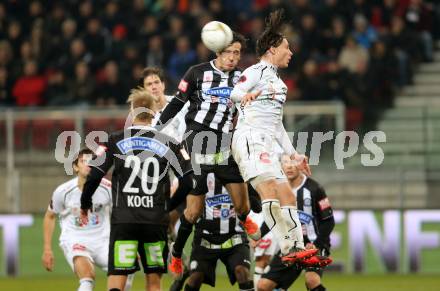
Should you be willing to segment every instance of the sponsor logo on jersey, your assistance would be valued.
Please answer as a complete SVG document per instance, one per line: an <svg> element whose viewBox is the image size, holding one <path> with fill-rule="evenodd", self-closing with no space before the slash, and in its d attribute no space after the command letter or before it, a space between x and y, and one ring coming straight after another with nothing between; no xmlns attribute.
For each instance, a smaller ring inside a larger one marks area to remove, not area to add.
<svg viewBox="0 0 440 291"><path fill-rule="evenodd" d="M83 245L77 243L73 245L72 248L73 251L85 251L86 249L87 248Z"/></svg>
<svg viewBox="0 0 440 291"><path fill-rule="evenodd" d="M298 210L298 215L299 219L302 224L308 224L313 220L313 216L309 214L302 211Z"/></svg>
<svg viewBox="0 0 440 291"><path fill-rule="evenodd" d="M186 82L186 81L182 79L179 84L178 87L179 90L185 93L187 91L188 87L188 82Z"/></svg>
<svg viewBox="0 0 440 291"><path fill-rule="evenodd" d="M239 78L239 82L242 83L246 81L247 79L248 78L244 75L243 75Z"/></svg>
<svg viewBox="0 0 440 291"><path fill-rule="evenodd" d="M213 218L220 218L221 220L225 220L235 216L235 210L230 208L230 205L227 206L229 207L220 209L218 208L214 208L213 211Z"/></svg>
<svg viewBox="0 0 440 291"><path fill-rule="evenodd" d="M231 93L233 88L229 87L215 87L203 91L204 94L218 97L221 99L229 99Z"/></svg>
<svg viewBox="0 0 440 291"><path fill-rule="evenodd" d="M118 142L117 146L122 153L125 154L132 151L137 150L145 150L150 151L156 154L161 157L163 157L169 148L162 143L154 139L145 137L130 137L125 139Z"/></svg>
<svg viewBox="0 0 440 291"><path fill-rule="evenodd" d="M324 210L331 207L331 205L329 200L326 196L326 198L322 199L318 202L319 205L321 210Z"/></svg>
<svg viewBox="0 0 440 291"><path fill-rule="evenodd" d="M219 205L228 203L232 203L232 201L229 195L227 194L219 194L221 195L216 195L212 197L206 198L206 205L209 207L213 207Z"/></svg>
<svg viewBox="0 0 440 291"><path fill-rule="evenodd" d="M267 152L263 152L262 154L261 152L259 159L260 157L260 160L262 163L271 164L271 162L269 154Z"/></svg>

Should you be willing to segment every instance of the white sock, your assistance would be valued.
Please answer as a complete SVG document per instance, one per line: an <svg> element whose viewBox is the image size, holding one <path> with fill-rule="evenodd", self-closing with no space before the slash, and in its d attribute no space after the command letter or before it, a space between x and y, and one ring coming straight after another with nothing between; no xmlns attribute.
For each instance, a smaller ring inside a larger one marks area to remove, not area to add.
<svg viewBox="0 0 440 291"><path fill-rule="evenodd" d="M124 291L129 291L131 290L134 278L134 274L135 276L134 272L133 274L129 274L127 277L126 282L124 289Z"/></svg>
<svg viewBox="0 0 440 291"><path fill-rule="evenodd" d="M264 220L267 225L273 232L276 238L279 243L280 248L283 255L287 254L294 245L293 241L288 234L288 228L285 221L283 218L280 206L279 200L273 199L266 199L262 201L262 209Z"/></svg>
<svg viewBox="0 0 440 291"><path fill-rule="evenodd" d="M254 270L253 281L254 279L254 286L255 290L257 290L257 286L258 282L259 281L261 277L264 272L263 268L259 267L255 267Z"/></svg>
<svg viewBox="0 0 440 291"><path fill-rule="evenodd" d="M80 284L78 291L92 291L94 288L94 279L92 278L83 278L79 280Z"/></svg>
<svg viewBox="0 0 440 291"><path fill-rule="evenodd" d="M295 243L295 246L299 248L304 249L303 234L301 224L299 219L297 210L296 206L282 206L281 209L283 217L285 220L288 227L288 233Z"/></svg>

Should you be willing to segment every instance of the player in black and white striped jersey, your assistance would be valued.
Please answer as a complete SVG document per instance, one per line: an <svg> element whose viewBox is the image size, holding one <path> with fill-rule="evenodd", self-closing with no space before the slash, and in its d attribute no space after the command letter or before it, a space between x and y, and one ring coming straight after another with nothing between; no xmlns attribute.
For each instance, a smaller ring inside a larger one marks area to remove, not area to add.
<svg viewBox="0 0 440 291"><path fill-rule="evenodd" d="M190 154L194 171L195 184L187 198L187 207L182 217L178 235L172 252L173 256L170 267L171 272L179 273L182 271L180 258L184 244L192 230L193 225L202 212L206 190L207 173L215 173L216 176L227 189L231 196L237 216L242 223L248 235L255 239L259 239L259 228L247 215L250 211L246 184L244 184L237 165L231 155L230 145L232 139L233 119L237 112L234 104L230 99L230 93L240 77L241 72L237 67L245 41L241 35L235 33L231 44L221 51L216 53L216 59L192 67L188 70L178 86L178 92L162 113L158 123L165 124L181 110L185 103L189 101L190 105L185 119L187 128L184 142L186 149Z"/></svg>
<svg viewBox="0 0 440 291"><path fill-rule="evenodd" d="M231 198L218 179L216 179L214 173L209 173L205 182L208 191L205 197L205 205L202 217L196 224L189 267L190 274L184 290L187 291L198 291L203 283L215 287L216 271L217 260L221 260L226 267L229 278L232 285L238 282L239 290L254 290L253 281L251 280L250 267L250 250L247 237L242 226L236 216ZM186 278L182 278L175 281L170 289L174 291L180 290Z"/></svg>

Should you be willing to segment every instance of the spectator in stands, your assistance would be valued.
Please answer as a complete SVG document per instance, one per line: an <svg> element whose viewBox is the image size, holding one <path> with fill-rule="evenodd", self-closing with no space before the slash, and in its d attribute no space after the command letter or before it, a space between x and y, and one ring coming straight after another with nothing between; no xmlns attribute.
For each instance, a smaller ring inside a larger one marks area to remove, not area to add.
<svg viewBox="0 0 440 291"><path fill-rule="evenodd" d="M81 31L85 31L87 26L88 21L92 18L95 13L93 3L91 0L85 0L80 3L79 6L78 10L78 14L76 18L78 26L78 30Z"/></svg>
<svg viewBox="0 0 440 291"><path fill-rule="evenodd" d="M326 98L323 94L323 83L318 71L318 65L316 61L312 59L308 59L304 64L303 71L298 81L298 86L300 90L301 99L306 101L310 101L323 100Z"/></svg>
<svg viewBox="0 0 440 291"><path fill-rule="evenodd" d="M12 83L11 78L9 77L7 68L5 67L0 66L0 107L11 106L14 104L13 99L11 95Z"/></svg>
<svg viewBox="0 0 440 291"><path fill-rule="evenodd" d="M103 66L111 48L111 37L110 33L107 29L102 27L101 22L98 17L93 17L86 21L87 26L85 35L84 36L84 43L90 53L90 57L92 69L95 70L98 68Z"/></svg>
<svg viewBox="0 0 440 291"><path fill-rule="evenodd" d="M367 19L361 14L357 14L354 18L354 27L353 36L356 41L358 44L366 49L368 49L371 47L372 43L376 41L378 37L376 30L371 26L369 24Z"/></svg>
<svg viewBox="0 0 440 291"><path fill-rule="evenodd" d="M328 99L333 100L345 100L345 89L346 75L341 69L339 64L336 59L330 59L327 64L327 69L323 76L324 86L324 94Z"/></svg>
<svg viewBox="0 0 440 291"><path fill-rule="evenodd" d="M116 62L110 59L105 65L103 74L104 78L103 83L99 84L98 91L98 96L97 105L101 106L106 105L113 105L117 104L121 105L126 103L126 97L128 93L128 89L123 81L120 76L119 72L119 68Z"/></svg>
<svg viewBox="0 0 440 291"><path fill-rule="evenodd" d="M395 79L396 73L394 68L396 67L395 60L391 53L387 49L386 44L380 40L374 43L372 47L369 62L366 80L369 82L369 86L372 90L370 98L368 98L369 103L378 108L389 108L392 104L393 100L392 83ZM382 77L387 75L387 78Z"/></svg>
<svg viewBox="0 0 440 291"><path fill-rule="evenodd" d="M71 43L70 47L69 54L64 54L60 61L60 64L63 68L69 78L73 77L75 64L81 61L86 61L84 62L90 63L92 59L92 55L88 51L85 45L83 40L80 38L75 38Z"/></svg>
<svg viewBox="0 0 440 291"><path fill-rule="evenodd" d="M5 67L8 69L10 69L12 65L13 56L13 52L12 47L8 40L0 40L0 65L1 67Z"/></svg>
<svg viewBox="0 0 440 291"><path fill-rule="evenodd" d="M325 39L325 48L324 50L327 55L332 58L337 57L345 43L347 35L345 21L340 17L336 17L332 19L331 26L331 30L329 34Z"/></svg>
<svg viewBox="0 0 440 291"><path fill-rule="evenodd" d="M316 25L316 20L314 15L310 13L301 16L301 24L300 28L301 34L301 40L302 54L300 57L306 59L317 54L317 52L322 45L321 38Z"/></svg>
<svg viewBox="0 0 440 291"><path fill-rule="evenodd" d="M96 84L94 79L90 72L88 64L82 61L75 65L75 78L68 83L69 91L72 95L72 104L79 106L86 106L93 105L96 101Z"/></svg>
<svg viewBox="0 0 440 291"><path fill-rule="evenodd" d="M13 54L17 56L19 55L20 45L22 41L22 27L19 21L11 21L8 26L8 40L12 47Z"/></svg>
<svg viewBox="0 0 440 291"><path fill-rule="evenodd" d="M146 57L146 66L149 67L163 67L165 59L165 55L163 49L163 40L161 36L157 34L148 39L148 45Z"/></svg>
<svg viewBox="0 0 440 291"><path fill-rule="evenodd" d="M18 79L14 85L12 93L15 98L16 105L21 106L35 106L42 105L44 102L43 97L47 86L45 77L38 73L38 67L36 61L27 61L24 65L24 75Z"/></svg>
<svg viewBox="0 0 440 291"><path fill-rule="evenodd" d="M356 43L353 37L349 36L346 40L346 43L340 53L338 61L342 68L347 69L350 73L354 73L358 72L359 67L363 67L367 64L369 56L367 50Z"/></svg>
<svg viewBox="0 0 440 291"><path fill-rule="evenodd" d="M50 106L61 106L70 105L72 102L72 96L70 91L69 93L67 84L65 80L65 76L62 70L56 70L48 75L47 83L47 87L45 95L46 104Z"/></svg>
<svg viewBox="0 0 440 291"><path fill-rule="evenodd" d="M196 63L197 59L195 51L191 48L189 40L187 36L181 36L177 38L175 52L171 55L168 67L168 73L173 82L176 84L183 75L188 69L188 68Z"/></svg>
<svg viewBox="0 0 440 291"><path fill-rule="evenodd" d="M388 37L388 41L390 48L393 52L396 58L397 62L397 68L398 68L396 81L398 86L402 87L403 86L412 83L412 79L413 71L412 67L411 56L416 59L419 54L418 53L416 37L410 30L408 30L405 26L403 19L395 15L392 19L390 33Z"/></svg>
<svg viewBox="0 0 440 291"><path fill-rule="evenodd" d="M431 7L427 5L421 0L410 0L410 3L407 8L405 12L405 16L406 22L410 29L417 32L421 46L424 60L429 62L433 60L433 42L431 33L432 29L432 11Z"/></svg>

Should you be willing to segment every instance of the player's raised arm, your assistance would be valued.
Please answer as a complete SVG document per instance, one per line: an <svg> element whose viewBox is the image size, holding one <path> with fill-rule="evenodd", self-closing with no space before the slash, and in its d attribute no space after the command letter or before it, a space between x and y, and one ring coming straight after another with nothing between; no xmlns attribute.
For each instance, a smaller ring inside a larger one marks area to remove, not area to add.
<svg viewBox="0 0 440 291"><path fill-rule="evenodd" d="M87 220L87 211L92 208L92 197L96 190L99 186L102 179L106 174L113 164L113 152L110 147L111 143L110 144L111 135L109 138L109 142L102 145L98 147L97 152L97 158L90 162L91 169L84 186L81 197L81 217L82 221Z"/></svg>
<svg viewBox="0 0 440 291"><path fill-rule="evenodd" d="M175 96L165 108L161 115L157 124L159 128L164 125L175 116L180 112L194 91L193 85L196 81L194 78L194 71L192 66L185 74L178 86L178 90Z"/></svg>

